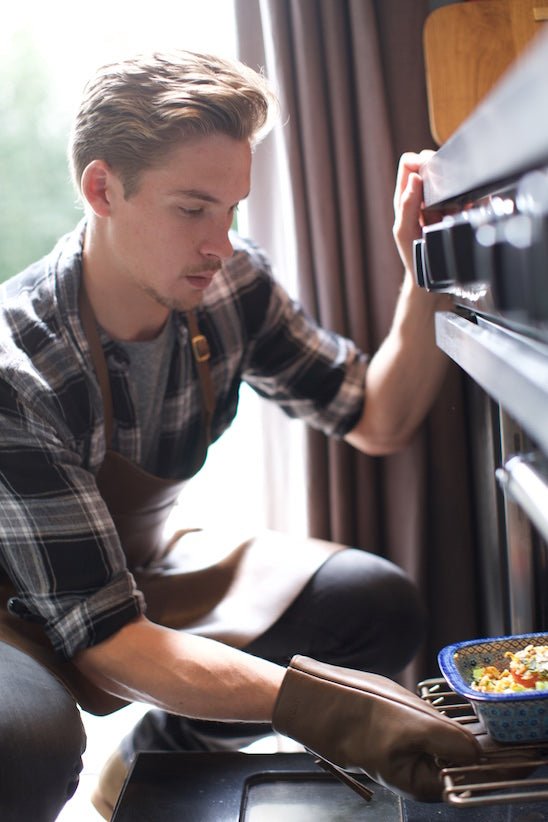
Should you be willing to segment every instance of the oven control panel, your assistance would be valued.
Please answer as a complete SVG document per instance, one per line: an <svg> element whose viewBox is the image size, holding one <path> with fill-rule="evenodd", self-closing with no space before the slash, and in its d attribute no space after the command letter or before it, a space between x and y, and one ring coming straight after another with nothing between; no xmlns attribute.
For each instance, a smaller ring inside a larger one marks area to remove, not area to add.
<svg viewBox="0 0 548 822"><path fill-rule="evenodd" d="M518 181L467 203L447 206L440 219L440 210L424 214L428 220L434 213L438 219L424 226L422 238L414 242L416 281L427 290L449 292L466 304L482 300L497 312L520 319L526 323L548 323L548 167L526 173Z"/></svg>

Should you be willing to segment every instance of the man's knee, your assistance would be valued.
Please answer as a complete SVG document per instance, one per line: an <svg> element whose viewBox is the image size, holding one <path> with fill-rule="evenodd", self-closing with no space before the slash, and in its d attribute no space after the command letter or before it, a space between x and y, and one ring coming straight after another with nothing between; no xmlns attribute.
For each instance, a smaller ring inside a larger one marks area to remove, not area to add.
<svg viewBox="0 0 548 822"><path fill-rule="evenodd" d="M331 654L329 640L326 645L327 660L392 676L404 668L416 652L424 636L425 624L425 610L417 588L407 574L394 564L378 556L356 549L350 548L335 555L327 561L313 581L314 589L313 602L326 621L323 632L325 638L332 637Z"/></svg>
<svg viewBox="0 0 548 822"><path fill-rule="evenodd" d="M393 563L359 549L349 548L336 553L323 564L297 598L275 624L245 649L251 653L285 665L294 654L304 654L323 661L392 676L403 669L416 652L424 634L424 610L417 589L407 575Z"/></svg>
<svg viewBox="0 0 548 822"><path fill-rule="evenodd" d="M5 822L19 822L23 819L32 819L38 822L55 819L65 803L75 791L81 766L81 756L85 747L85 736L78 708L68 691L51 673L25 654L10 646L0 642L0 818Z"/></svg>
<svg viewBox="0 0 548 822"><path fill-rule="evenodd" d="M424 610L420 595L415 585L406 573L392 562L380 557L358 549L349 548L336 554L328 560L315 577L314 582L317 589L316 597L319 605L323 608L332 598L335 608L354 622L362 617L368 624L381 623L389 631L403 620L409 621L412 627L421 632Z"/></svg>

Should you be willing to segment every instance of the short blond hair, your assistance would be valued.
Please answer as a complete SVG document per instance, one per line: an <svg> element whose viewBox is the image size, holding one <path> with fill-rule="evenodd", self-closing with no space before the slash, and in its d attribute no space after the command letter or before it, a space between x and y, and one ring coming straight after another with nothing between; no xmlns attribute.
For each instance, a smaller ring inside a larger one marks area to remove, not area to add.
<svg viewBox="0 0 548 822"><path fill-rule="evenodd" d="M276 95L264 77L241 62L184 50L177 51L142 55L100 67L85 87L81 103L73 124L69 146L69 159L73 180L78 190L84 169L94 159L103 159L121 177L126 198L135 192L142 171L159 163L173 147L188 139L220 133L239 140L248 139L254 146L270 130L277 107Z"/></svg>

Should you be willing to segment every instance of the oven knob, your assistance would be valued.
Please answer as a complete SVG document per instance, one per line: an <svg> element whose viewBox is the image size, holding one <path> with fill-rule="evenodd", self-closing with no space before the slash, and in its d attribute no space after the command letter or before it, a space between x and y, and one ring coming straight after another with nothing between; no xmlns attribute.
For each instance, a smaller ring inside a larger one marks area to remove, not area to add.
<svg viewBox="0 0 548 822"><path fill-rule="evenodd" d="M517 312L527 321L546 321L548 317L548 294L546 270L548 257L548 216L539 214L522 214L508 218L501 227L502 240L501 269L498 275L499 289L505 293L505 300L501 306L507 310Z"/></svg>
<svg viewBox="0 0 548 822"><path fill-rule="evenodd" d="M548 215L548 170L544 169L530 172L522 177L518 185L516 193L516 206L518 211L522 213L534 215Z"/></svg>
<svg viewBox="0 0 548 822"><path fill-rule="evenodd" d="M495 280L495 273L498 267L498 258L500 254L500 244L498 241L496 224L486 223L477 228L475 234L474 255L474 270L478 272L480 279L486 283L493 285Z"/></svg>
<svg viewBox="0 0 548 822"><path fill-rule="evenodd" d="M531 242L527 252L526 270L525 274L527 282L527 309L529 317L533 320L546 322L548 318L548 279L547 275L548 259L548 215L536 215L531 218Z"/></svg>
<svg viewBox="0 0 548 822"><path fill-rule="evenodd" d="M426 283L429 290L444 290L454 284L454 278L452 274L450 257L447 251L446 239L447 229L443 222L423 228L423 234L425 245L423 250L425 263L424 267Z"/></svg>
<svg viewBox="0 0 548 822"><path fill-rule="evenodd" d="M515 214L492 224L480 226L476 233L476 265L490 284L495 307L502 311L514 314L517 319L525 320L527 316L533 319L548 318L548 296L546 292L546 261L547 257L546 218L524 214Z"/></svg>
<svg viewBox="0 0 548 822"><path fill-rule="evenodd" d="M530 217L522 214L518 214L500 220L493 224L487 224L479 227L476 233L476 264L490 284L495 307L501 311L508 312L524 317L529 305L530 278L529 273L533 223Z"/></svg>
<svg viewBox="0 0 548 822"><path fill-rule="evenodd" d="M414 268L415 278L418 285L422 288L428 289L425 265L424 251L425 241L422 239L418 239L413 242Z"/></svg>
<svg viewBox="0 0 548 822"><path fill-rule="evenodd" d="M547 275L548 257L548 169L531 171L523 177L518 186L516 196L516 206L519 212L529 219L530 235L524 255L525 259L522 273L526 282L527 293L526 297L528 318L533 321L546 323L548 319L548 279Z"/></svg>
<svg viewBox="0 0 548 822"><path fill-rule="evenodd" d="M449 221L446 230L446 242L451 262L453 277L456 282L464 285L474 283L484 279L482 271L477 269L474 249L476 244L475 228L469 220L465 219L459 221L455 220Z"/></svg>
<svg viewBox="0 0 548 822"><path fill-rule="evenodd" d="M519 214L506 219L501 226L501 231L503 240L501 266L501 287L504 291L506 305L500 306L510 311L527 312L529 300L529 267L533 225L530 217Z"/></svg>

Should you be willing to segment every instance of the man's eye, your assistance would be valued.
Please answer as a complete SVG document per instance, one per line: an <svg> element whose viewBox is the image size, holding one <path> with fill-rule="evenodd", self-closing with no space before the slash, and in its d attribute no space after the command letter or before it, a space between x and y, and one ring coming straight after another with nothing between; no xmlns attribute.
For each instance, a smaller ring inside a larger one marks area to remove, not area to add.
<svg viewBox="0 0 548 822"><path fill-rule="evenodd" d="M203 212L203 208L191 208L179 207L179 211L185 216L192 217L200 216Z"/></svg>

